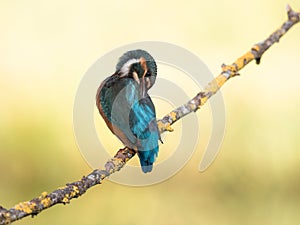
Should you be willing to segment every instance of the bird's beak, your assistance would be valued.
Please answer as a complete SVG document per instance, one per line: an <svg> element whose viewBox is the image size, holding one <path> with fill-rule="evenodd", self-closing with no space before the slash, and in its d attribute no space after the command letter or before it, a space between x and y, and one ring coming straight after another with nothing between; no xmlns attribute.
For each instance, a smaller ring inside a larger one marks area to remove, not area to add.
<svg viewBox="0 0 300 225"><path fill-rule="evenodd" d="M146 81L150 80L144 77L146 76L143 76L140 80L138 76L138 75L134 70L133 75L133 79L137 82L140 87L141 98L145 98L146 97L147 89L148 86L150 85L147 83L150 83Z"/></svg>
<svg viewBox="0 0 300 225"><path fill-rule="evenodd" d="M146 97L147 92L145 79L144 75L141 79L141 84L140 85L141 91L140 89L141 93L140 91L141 94L141 97L144 98Z"/></svg>
<svg viewBox="0 0 300 225"><path fill-rule="evenodd" d="M135 81L139 84L140 84L140 81L137 73L134 71L133 73L133 77Z"/></svg>
<svg viewBox="0 0 300 225"><path fill-rule="evenodd" d="M147 85L148 87L145 76L147 72L148 69L147 66L145 58L141 57L140 60L141 65L144 71L144 73L141 79L140 87L141 89L140 91L142 99L143 98L145 98L147 93Z"/></svg>

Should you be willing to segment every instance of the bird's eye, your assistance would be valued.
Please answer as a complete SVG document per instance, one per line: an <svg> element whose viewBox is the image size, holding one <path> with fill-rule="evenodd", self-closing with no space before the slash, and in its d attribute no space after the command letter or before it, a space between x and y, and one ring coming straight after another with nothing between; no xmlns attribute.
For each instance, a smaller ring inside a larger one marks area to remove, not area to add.
<svg viewBox="0 0 300 225"><path fill-rule="evenodd" d="M148 72L145 74L145 77L150 77L151 76L151 72L150 71L146 71Z"/></svg>

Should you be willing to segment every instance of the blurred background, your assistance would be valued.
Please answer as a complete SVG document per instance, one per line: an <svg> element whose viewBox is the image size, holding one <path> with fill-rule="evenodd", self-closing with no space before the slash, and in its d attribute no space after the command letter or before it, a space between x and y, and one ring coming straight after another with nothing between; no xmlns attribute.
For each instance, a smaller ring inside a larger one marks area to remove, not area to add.
<svg viewBox="0 0 300 225"><path fill-rule="evenodd" d="M72 118L73 103L78 85L84 73L100 56L119 46L138 41L151 40L169 42L183 47L198 55L208 66L215 75L219 74L221 63L230 63L247 51L256 43L266 38L287 19L285 9L287 2L296 9L300 9L300 4L298 0L257 1L185 1L177 3L173 1L50 1L0 1L0 107L0 205L9 208L18 202L32 199L44 191L49 192L66 183L77 180L92 171L78 149L73 131ZM299 93L300 25L296 25L274 46L263 56L261 65L257 66L253 62L241 71L242 76L232 79L222 88L226 109L226 131L220 154L211 167L202 174L197 170L205 147L205 138L209 139L208 106L197 112L204 141L200 143L191 159L179 173L163 183L141 188L124 186L107 181L88 191L85 195L65 206L59 205L45 211L32 220L29 216L15 224L120 224L124 225L203 224L209 225L218 224L298 224L300 220L300 183L299 178L300 172L300 120ZM157 109L160 116L168 113ZM179 125L175 131L180 132Z"/></svg>

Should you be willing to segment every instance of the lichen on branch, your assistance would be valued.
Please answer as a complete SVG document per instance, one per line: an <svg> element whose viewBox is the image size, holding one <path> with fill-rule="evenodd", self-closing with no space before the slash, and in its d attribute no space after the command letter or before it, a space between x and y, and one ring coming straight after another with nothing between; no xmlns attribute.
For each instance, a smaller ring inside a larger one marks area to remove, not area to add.
<svg viewBox="0 0 300 225"><path fill-rule="evenodd" d="M192 112L197 111L200 107L206 103L208 99L216 93L229 79L238 75L240 70L244 68L247 64L254 60L259 64L262 56L274 43L279 42L280 38L293 26L300 21L300 12L295 11L288 5L286 9L287 10L288 20L282 24L280 28L275 31L266 39L256 44L247 52L230 65L222 64L221 68L222 70L220 74L205 87L203 91L199 92L196 96L185 104L173 110L160 120L158 120L158 125L160 132L169 131L173 131L171 125L183 117Z"/></svg>

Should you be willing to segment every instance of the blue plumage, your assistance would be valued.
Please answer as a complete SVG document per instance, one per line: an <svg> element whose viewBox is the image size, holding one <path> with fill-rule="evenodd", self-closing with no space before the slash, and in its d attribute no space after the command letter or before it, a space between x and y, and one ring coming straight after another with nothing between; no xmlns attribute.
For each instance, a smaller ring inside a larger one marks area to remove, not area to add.
<svg viewBox="0 0 300 225"><path fill-rule="evenodd" d="M154 105L151 99L147 93L148 89L154 84L156 76L156 65L154 59L146 52L142 50L134 50L126 53L121 57L117 66L117 70L114 74L103 81L98 90L96 98L98 108L101 115L112 132L128 147L136 150L138 154L142 168L142 171L146 173L151 171L159 150L158 143L160 136L156 121L156 114Z"/></svg>

